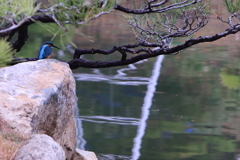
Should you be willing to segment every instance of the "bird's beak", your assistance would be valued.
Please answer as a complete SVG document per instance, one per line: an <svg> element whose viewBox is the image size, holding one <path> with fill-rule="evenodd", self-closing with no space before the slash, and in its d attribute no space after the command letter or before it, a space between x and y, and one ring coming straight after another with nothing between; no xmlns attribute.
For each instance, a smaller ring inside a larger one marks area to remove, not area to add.
<svg viewBox="0 0 240 160"><path fill-rule="evenodd" d="M60 48L54 45L51 47L54 47L58 49L60 49Z"/></svg>

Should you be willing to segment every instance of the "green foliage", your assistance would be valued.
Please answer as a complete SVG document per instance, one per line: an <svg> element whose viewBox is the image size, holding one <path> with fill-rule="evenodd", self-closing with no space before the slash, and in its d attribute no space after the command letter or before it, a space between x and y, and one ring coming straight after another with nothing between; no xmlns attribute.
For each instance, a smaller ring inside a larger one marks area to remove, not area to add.
<svg viewBox="0 0 240 160"><path fill-rule="evenodd" d="M226 87L230 89L236 89L240 88L240 77L236 71L232 69L222 69L221 74L220 72L221 81L222 79L222 84Z"/></svg>
<svg viewBox="0 0 240 160"><path fill-rule="evenodd" d="M12 59L12 55L13 51L11 50L11 46L8 42L3 39L0 39L0 66L2 66L6 65L6 63L10 62Z"/></svg>
<svg viewBox="0 0 240 160"><path fill-rule="evenodd" d="M78 27L83 24L87 24L86 23L102 14L104 14L114 8L115 2L114 0L49 0L49 4L45 6L41 10L43 11L37 14L51 15L58 26L57 30L52 28L52 27L47 24L39 22L35 22L43 27L52 34L51 42L52 40L59 36L60 36L61 49L62 48L64 48L64 41L68 41L72 46L77 47L69 36L70 35L71 36L76 27Z"/></svg>
<svg viewBox="0 0 240 160"><path fill-rule="evenodd" d="M19 57L36 57L37 53L38 55L39 47L46 41L53 41L55 45L59 47L63 50L65 50L65 44L70 44L73 46L75 45L71 43L74 35L76 34L75 31L75 27L73 26L69 26L70 30L67 32L66 32L63 30L59 30L59 26L58 26L54 23L48 23L44 24L44 23L37 22L37 23L30 26L29 29L29 33L31 36L28 40L27 45L25 45L17 55ZM56 52L58 50L53 50L53 52Z"/></svg>
<svg viewBox="0 0 240 160"><path fill-rule="evenodd" d="M48 8L48 10L54 17L59 26L64 27L65 24L73 24L78 25L83 23L81 22L85 22L102 12L105 12L110 10L113 9L115 2L114 0L71 0L65 1L67 0L51 0L50 3L52 7Z"/></svg>
<svg viewBox="0 0 240 160"><path fill-rule="evenodd" d="M36 5L36 6L34 5L36 1L37 0L1 0L0 5L0 18L1 26L3 26L8 23L16 23L21 22L24 18L28 17L28 18L35 14L38 9L40 8L40 4Z"/></svg>
<svg viewBox="0 0 240 160"><path fill-rule="evenodd" d="M201 14L206 15L210 14L210 10L211 0L203 0L205 1L199 2L197 3L192 5L188 5L184 7L179 7L181 8L171 10L166 12L166 13L170 15L174 21L175 23L176 19L177 19L181 18L183 13L186 12L196 11L197 13ZM172 3L173 4L182 2L182 0L173 0Z"/></svg>
<svg viewBox="0 0 240 160"><path fill-rule="evenodd" d="M226 6L227 11L231 13L235 13L240 11L240 0L223 0L224 4L225 8Z"/></svg>

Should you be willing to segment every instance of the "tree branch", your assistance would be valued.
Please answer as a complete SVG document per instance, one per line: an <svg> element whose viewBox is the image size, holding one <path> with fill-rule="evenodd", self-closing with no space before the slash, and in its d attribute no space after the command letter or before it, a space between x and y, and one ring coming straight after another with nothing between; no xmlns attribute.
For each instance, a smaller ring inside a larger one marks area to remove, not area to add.
<svg viewBox="0 0 240 160"><path fill-rule="evenodd" d="M215 41L219 39L227 36L231 34L234 34L240 31L240 24L236 24L231 27L227 28L224 32L210 36L198 37L198 38L186 40L183 44L170 48L165 48L158 44L152 43L148 43L144 41L132 45L128 45L116 46L109 50L93 49L88 50L82 49L75 49L73 60L67 62L69 65L71 69L76 69L80 67L87 68L106 68L110 67L121 66L130 64L135 63L142 60L161 55L168 55L177 53L192 46L200 43L209 42ZM136 54L132 57L127 59L125 54L123 54L121 60L105 61L99 62L101 61L90 61L85 59L81 59L81 55L86 54L99 54L108 55L114 53L115 51L119 51L121 48L120 52L133 52L128 50L131 48L135 48L140 46L145 47L150 47L152 48L134 50L135 52L139 50L145 52L140 54ZM15 58L12 64L14 64L27 61L34 61L39 59L37 58Z"/></svg>
<svg viewBox="0 0 240 160"><path fill-rule="evenodd" d="M190 3L189 0L185 0L185 1L168 5L168 6L155 9L153 8L157 7L162 6L169 0L163 0L162 2L158 3L153 3L156 1L152 1L148 2L148 6L146 8L142 9L137 9L133 10L133 9L126 8L120 5L116 5L114 9L123 12L133 14L139 14L156 13L162 13L170 10L182 8L186 7L199 2L201 2L204 0L192 0Z"/></svg>
<svg viewBox="0 0 240 160"><path fill-rule="evenodd" d="M199 13L193 9L183 11L181 16L178 20L183 22L183 25L180 27L173 23L168 19L167 15L162 15L165 16L166 21L157 21L157 23L152 23L147 21L146 26L141 26L136 22L130 23L131 26L136 29L147 37L143 38L136 36L138 43L115 46L108 50L96 49L76 49L72 61L67 62L72 70L80 67L89 68L103 68L126 65L134 63L148 58L155 57L161 55L175 55L181 51L199 43L210 42L215 41L230 34L234 34L240 31L240 24L238 23L234 24L235 21L231 20L235 17L237 18L238 14L232 14L228 19L228 21L225 21L219 18L222 22L229 24L229 28L227 28L224 32L209 36L200 37L187 40L183 43L174 47L170 47L170 43L168 40L169 38L184 37L188 36L196 32L207 24L207 16L204 11L200 9ZM4 33L0 33L0 37L8 35L10 39L17 32L19 33L18 38L13 44L13 48L20 52L20 50L28 38L28 26L38 21L45 23L51 22L56 23L56 21L52 15L35 15L28 19L18 27ZM181 2L169 5L161 8L156 7L160 7L168 2L168 0L163 0L157 4L157 0L150 0L148 3L146 8L138 10L131 10L118 5L117 5L115 9L128 13L141 14L156 12L164 12L173 9L180 8L196 3L203 1L201 0L185 0ZM81 58L81 55L88 54L96 54L109 55L117 52L120 53L122 56L120 60L105 61L100 62L98 61L91 61ZM14 58L13 63L17 63L27 61L31 61L38 60L38 58ZM153 43L153 37L157 37L157 43ZM158 23L161 30L155 28ZM132 53L132 57L128 58L127 55ZM7 24L6 27L11 27L11 24Z"/></svg>
<svg viewBox="0 0 240 160"><path fill-rule="evenodd" d="M0 37L8 37L8 41L10 41L12 37L13 37L16 32L18 32L18 37L16 41L12 43L12 46L13 50L16 50L16 52L19 52L27 40L28 38L28 26L34 23L37 21L45 23L55 22L54 21L50 16L42 15L36 15L26 19L25 18L24 22L17 26L17 28L12 28L10 23L5 26L4 28L11 28L12 30L9 29L5 32L0 32ZM7 29L2 29L5 30Z"/></svg>
<svg viewBox="0 0 240 160"><path fill-rule="evenodd" d="M190 39L186 41L182 44L171 48L162 48L158 47L154 49L150 49L150 51L145 53L139 54L131 58L127 59L123 61L122 60L108 61L101 61L103 62L97 61L91 61L79 58L78 59L80 53L80 55L91 52L90 51L90 50L85 51L85 50L76 49L76 51L74 55L74 59L66 63L70 64L69 65L71 69L76 69L80 67L87 68L106 68L110 67L121 66L130 64L135 63L141 60L162 55L168 55L173 54L177 52L179 52L192 46L200 43L209 42L215 41L219 39L228 36L226 35L234 34L240 31L240 26L238 25L234 25L232 29L231 27L227 29L225 30L227 31L212 36L208 36L200 37L194 39ZM98 50L93 50L96 51ZM96 53L98 52L93 52Z"/></svg>

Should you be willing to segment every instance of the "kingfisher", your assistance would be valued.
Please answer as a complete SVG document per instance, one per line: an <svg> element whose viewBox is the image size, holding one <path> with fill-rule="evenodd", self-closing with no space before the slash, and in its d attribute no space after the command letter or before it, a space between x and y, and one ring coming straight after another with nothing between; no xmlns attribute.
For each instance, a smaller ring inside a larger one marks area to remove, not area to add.
<svg viewBox="0 0 240 160"><path fill-rule="evenodd" d="M48 41L46 42L45 42L43 46L40 48L38 56L38 59L49 59L51 55L52 51L52 47L54 47L58 49L61 49L59 47L55 46L52 42Z"/></svg>

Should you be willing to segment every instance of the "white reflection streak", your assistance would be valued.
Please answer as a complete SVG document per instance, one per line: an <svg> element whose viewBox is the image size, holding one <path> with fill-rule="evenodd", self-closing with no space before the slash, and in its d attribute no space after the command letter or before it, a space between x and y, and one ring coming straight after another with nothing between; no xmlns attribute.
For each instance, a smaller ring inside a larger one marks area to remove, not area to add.
<svg viewBox="0 0 240 160"><path fill-rule="evenodd" d="M83 138L84 134L84 132L82 124L82 120L81 119L73 118L75 119L76 127L77 144L77 147L80 149L84 150L85 148L86 143L87 143L85 139ZM79 109L77 105L76 104L75 111L75 117L78 116L79 116Z"/></svg>
<svg viewBox="0 0 240 160"><path fill-rule="evenodd" d="M80 73L82 74L75 73L74 76L77 81L91 81L96 82L105 81L112 84L125 85L145 85L149 83L149 79L151 78L139 77L127 77L117 75L111 76L96 74L88 74Z"/></svg>
<svg viewBox="0 0 240 160"><path fill-rule="evenodd" d="M137 69L134 64L139 64L144 62L147 61L146 59L144 60L142 60L133 64L129 64L128 67L129 68L124 68L117 70L118 75L116 75L116 77L123 76L127 75L128 74L124 73L124 71L135 70Z"/></svg>
<svg viewBox="0 0 240 160"><path fill-rule="evenodd" d="M142 139L145 133L146 126L146 122L148 118L149 114L149 108L150 108L152 104L152 100L154 96L154 91L155 93L158 78L160 74L161 65L164 57L165 56L162 55L158 56L153 68L152 75L149 81L149 83L147 87L147 91L145 96L144 98L144 102L142 107L141 116L137 132L137 134L133 141L134 141L134 145L132 151L132 159L130 160L137 160L140 156L141 155L140 152L141 147Z"/></svg>
<svg viewBox="0 0 240 160"><path fill-rule="evenodd" d="M111 84L124 85L133 85L131 86L145 85L149 83L149 78L141 77L133 77L125 76L128 74L124 73L125 71L136 70L137 68L134 64L139 64L143 63L148 60L142 60L131 65L130 63L128 66L128 68L124 68L117 70L117 73L119 74L113 75L105 75L98 69L93 69L93 74L81 73L75 73L74 76L77 81L88 81L99 82L103 81L107 82Z"/></svg>
<svg viewBox="0 0 240 160"><path fill-rule="evenodd" d="M93 73L99 75L103 75L100 71L99 69L93 69Z"/></svg>
<svg viewBox="0 0 240 160"><path fill-rule="evenodd" d="M75 117L76 124L77 128L76 126L77 130L77 147L80 149L85 150L85 146L87 142L86 141L83 137L84 135L84 131L82 125L82 120L80 119L76 119Z"/></svg>
<svg viewBox="0 0 240 160"><path fill-rule="evenodd" d="M107 116L78 116L74 118L79 119L86 121L97 123L108 123L122 125L138 125L139 123L139 119L130 117L123 117Z"/></svg>

